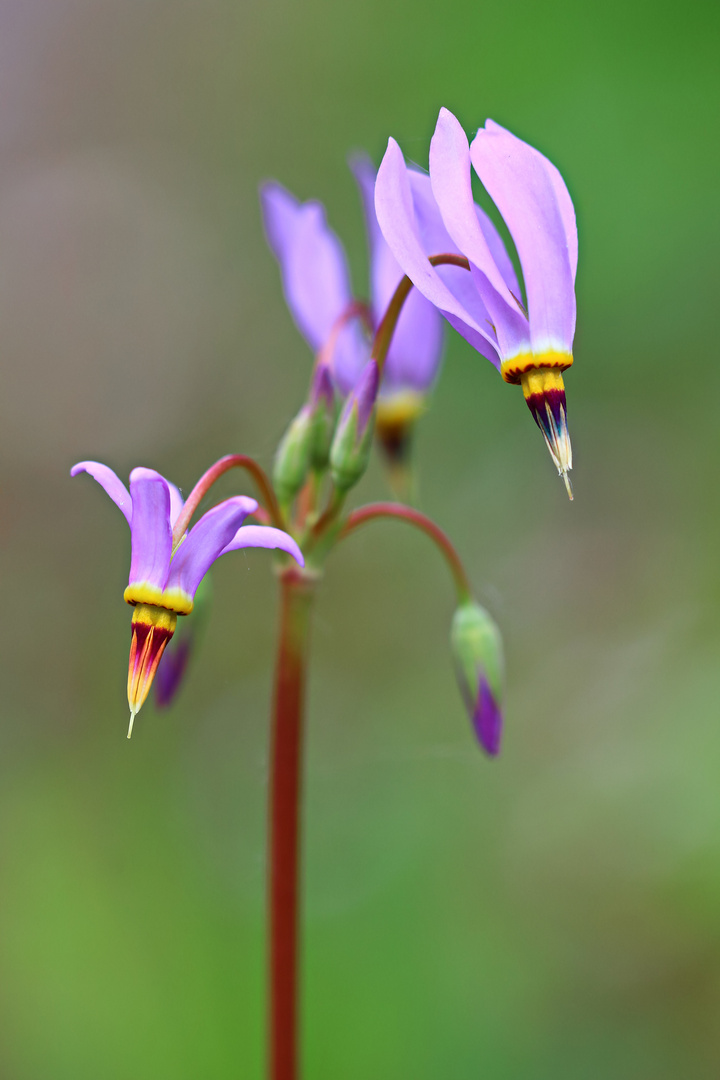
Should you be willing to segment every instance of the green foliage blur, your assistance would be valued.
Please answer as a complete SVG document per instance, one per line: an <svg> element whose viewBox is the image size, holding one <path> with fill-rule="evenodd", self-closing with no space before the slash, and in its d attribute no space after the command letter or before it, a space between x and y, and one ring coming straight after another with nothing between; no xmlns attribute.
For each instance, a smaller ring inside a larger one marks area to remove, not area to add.
<svg viewBox="0 0 720 1080"><path fill-rule="evenodd" d="M122 600L130 550L124 519L89 477L68 478L73 462L94 457L125 475L137 464L155 467L188 491L201 471L225 452L253 453L269 468L275 446L304 397L312 361L284 306L276 264L263 242L257 184L274 176L302 198L320 197L349 251L358 292L366 291L362 215L345 155L362 147L379 161L389 134L423 167L439 106L451 108L471 133L490 116L545 152L561 169L577 206L580 235L576 364L566 377L577 501L570 505L520 393L451 333L443 374L416 441L422 506L454 537L484 603L503 629L509 671L503 755L491 763L477 749L454 681L448 639L453 606L448 574L424 537L390 523L371 524L332 555L315 616L306 774L303 1010L305 1075L311 1080L677 1080L717 1080L720 1054L720 600L716 339L718 222L718 5L709 3L434 0L145 0L5 0L0 7L0 285L3 621L0 780L0 1076L5 1080L258 1080L263 1075L265 806L276 587L267 552L239 552L217 566L214 611L197 661L173 710L143 709L129 744L124 690L131 617ZM384 476L376 458L357 496L386 497ZM220 493L239 491L232 473Z"/></svg>

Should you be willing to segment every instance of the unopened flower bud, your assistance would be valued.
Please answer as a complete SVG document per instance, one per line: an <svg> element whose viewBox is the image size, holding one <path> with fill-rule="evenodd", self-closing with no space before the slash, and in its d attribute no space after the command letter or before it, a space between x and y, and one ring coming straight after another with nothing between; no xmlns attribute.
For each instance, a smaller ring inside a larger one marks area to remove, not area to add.
<svg viewBox="0 0 720 1080"><path fill-rule="evenodd" d="M276 493L281 504L289 504L295 497L304 483L310 468L310 458L314 432L312 412L307 402L291 422L278 447L275 458L273 473L273 482Z"/></svg>
<svg viewBox="0 0 720 1080"><path fill-rule="evenodd" d="M376 401L379 385L379 373L377 363L371 359L364 368L356 385L346 400L335 433L330 452L330 462L333 482L340 492L347 491L360 480L367 468L371 450Z"/></svg>
<svg viewBox="0 0 720 1080"><path fill-rule="evenodd" d="M327 468L334 434L336 417L335 393L328 365L320 362L314 372L310 390L309 405L312 412L312 430L310 450L310 464L312 468L321 471Z"/></svg>
<svg viewBox="0 0 720 1080"><path fill-rule="evenodd" d="M451 643L459 687L478 740L489 755L494 756L499 752L502 724L502 703L504 666L502 640L498 627L485 609L473 601L468 601L459 607L454 616L451 634Z"/></svg>

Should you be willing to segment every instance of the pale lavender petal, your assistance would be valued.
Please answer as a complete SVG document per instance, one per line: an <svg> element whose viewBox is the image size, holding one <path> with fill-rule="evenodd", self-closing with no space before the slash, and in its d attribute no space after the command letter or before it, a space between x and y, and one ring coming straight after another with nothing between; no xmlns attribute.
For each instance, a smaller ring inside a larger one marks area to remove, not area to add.
<svg viewBox="0 0 720 1080"><path fill-rule="evenodd" d="M237 496L226 500L205 513L193 527L176 551L171 564L167 582L167 592L177 589L192 600L200 582L211 566L228 545L246 517L257 509L257 501L243 496Z"/></svg>
<svg viewBox="0 0 720 1080"><path fill-rule="evenodd" d="M487 753L491 756L495 756L499 753L503 722L502 711L497 703L485 677L481 675L479 684L477 700L473 716L473 724L476 736Z"/></svg>
<svg viewBox="0 0 720 1080"><path fill-rule="evenodd" d="M541 161L551 180L558 203L559 210L563 220L572 272L574 281L576 276L578 257L578 241L576 217L573 203L566 185L557 167L538 151L531 147ZM499 130L511 134L489 118L486 122L486 130Z"/></svg>
<svg viewBox="0 0 720 1080"><path fill-rule="evenodd" d="M288 534L279 529L265 526L248 525L240 527L231 541L220 554L224 555L233 550L256 547L270 549L280 549L291 555L300 566L304 567L304 558L298 545Z"/></svg>
<svg viewBox="0 0 720 1080"><path fill-rule="evenodd" d="M129 524L131 524L132 514L132 502L129 494L124 484L110 468L100 463L92 461L84 461L73 466L70 473L72 478L82 472L86 472L96 480L120 509L124 515Z"/></svg>
<svg viewBox="0 0 720 1080"><path fill-rule="evenodd" d="M441 359L443 338L441 316L435 306L414 288L406 300L399 318L386 359L383 377L383 392L396 392L408 389L423 394L429 390L435 380ZM372 307L375 324L379 323L394 293L404 274L385 241L377 221L374 198L376 170L368 158L359 156L352 159L351 166L359 186L363 203L370 250L370 268Z"/></svg>
<svg viewBox="0 0 720 1080"><path fill-rule="evenodd" d="M336 321L348 307L352 299L348 270L344 252L336 235L327 225L324 209L319 202L300 203L278 183L267 183L261 189L261 202L268 241L280 264L286 301L299 329L315 353L324 345ZM369 350L357 325L354 321L342 330L335 349L334 364L339 382L351 382L356 378Z"/></svg>
<svg viewBox="0 0 720 1080"><path fill-rule="evenodd" d="M395 140L390 139L386 153L378 173L375 191L375 202L378 221L386 241L405 274L409 276L418 290L431 301L472 344L481 352L480 339L488 343L483 347L494 355L495 343L493 331L487 322L476 320L471 312L468 294L464 294L462 303L457 299L455 283L463 280L460 275L468 280L462 283L475 291L467 271L448 267L454 272L451 278L452 292L441 275L428 261L428 254L440 254L436 251L426 252L422 242L413 204L413 197L403 156ZM477 305L480 299L475 292Z"/></svg>
<svg viewBox="0 0 720 1080"><path fill-rule="evenodd" d="M144 468L135 468L130 475L130 490L132 501L132 515L131 524L132 550L129 583L149 585L162 591L166 585L172 547L172 530L170 522L170 493L167 481L156 471Z"/></svg>
<svg viewBox="0 0 720 1080"><path fill-rule="evenodd" d="M470 151L466 135L456 118L446 109L441 109L430 150L430 176L433 193L448 232L455 244L473 265L473 280L495 328L501 356L513 356L523 351L529 351L529 325L493 257L472 196Z"/></svg>
<svg viewBox="0 0 720 1080"><path fill-rule="evenodd" d="M170 497L170 517L171 525L174 525L178 517L184 506L184 500L178 488L171 482L167 481Z"/></svg>
<svg viewBox="0 0 720 1080"><path fill-rule="evenodd" d="M519 256L525 282L533 352L539 354L552 350L571 353L575 324L575 301L572 262L566 234L566 226L558 201L555 184L537 151L497 125L479 130L471 146L471 157L475 169L506 222L513 238Z"/></svg>

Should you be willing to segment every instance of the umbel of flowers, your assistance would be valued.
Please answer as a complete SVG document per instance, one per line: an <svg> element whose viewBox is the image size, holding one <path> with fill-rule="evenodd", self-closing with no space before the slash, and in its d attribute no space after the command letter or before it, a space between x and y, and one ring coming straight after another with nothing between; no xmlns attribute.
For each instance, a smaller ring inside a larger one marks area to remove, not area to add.
<svg viewBox="0 0 720 1080"><path fill-rule="evenodd" d="M570 496L571 455L563 374L573 361L577 236L573 206L560 172L538 151L489 119L470 144L456 117L443 108L431 143L429 175L409 166L392 138L377 174L364 157L352 162L364 209L370 250L369 300L353 293L344 251L319 202L301 203L275 181L261 187L261 205L268 242L279 264L287 304L314 357L306 400L290 423L276 452L271 477L250 457L233 453L210 466L184 501L178 489L153 469L134 468L128 489L108 466L88 460L73 466L72 475L88 472L115 502L131 529L131 566L124 598L132 607L128 692L131 728L155 678L158 703L168 705L181 684L209 606L208 570L219 557L244 547L274 548L282 591L272 723L269 825L269 1074L272 1080L295 1080L297 1073L297 910L304 703L312 600L329 552L358 528L377 519L400 521L425 533L451 571L457 604L451 630L451 649L461 693L478 742L491 757L500 749L504 676L501 637L492 617L477 602L458 553L443 530L409 501L381 502L347 511L347 498L365 474L374 441L380 444L395 494L411 492L411 435L429 400L441 363L444 319L494 365L505 383L519 385ZM258 499L241 494L218 503L190 525L199 505L222 474L236 467L250 475ZM500 212L514 241L522 273L522 285L496 227L472 197L473 169Z"/></svg>

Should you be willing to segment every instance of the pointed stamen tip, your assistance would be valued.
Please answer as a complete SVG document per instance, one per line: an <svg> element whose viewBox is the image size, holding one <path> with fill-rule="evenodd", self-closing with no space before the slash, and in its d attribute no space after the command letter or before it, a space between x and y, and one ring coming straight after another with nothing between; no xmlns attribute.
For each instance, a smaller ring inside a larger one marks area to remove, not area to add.
<svg viewBox="0 0 720 1080"><path fill-rule="evenodd" d="M570 479L568 473L567 469L563 469L560 474L565 484L568 495L570 501L574 501L574 496L572 487Z"/></svg>
<svg viewBox="0 0 720 1080"><path fill-rule="evenodd" d="M130 716L129 726L127 735L127 739L131 739L134 721L136 714L136 710L131 709Z"/></svg>

